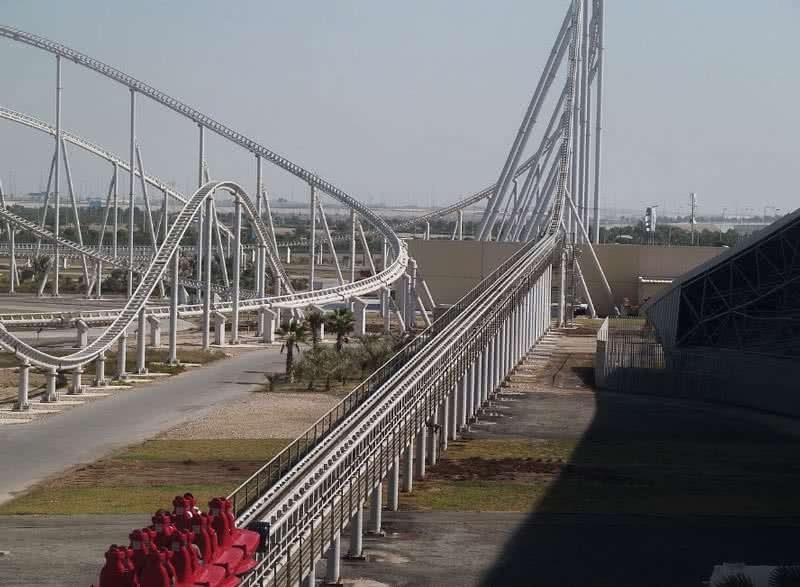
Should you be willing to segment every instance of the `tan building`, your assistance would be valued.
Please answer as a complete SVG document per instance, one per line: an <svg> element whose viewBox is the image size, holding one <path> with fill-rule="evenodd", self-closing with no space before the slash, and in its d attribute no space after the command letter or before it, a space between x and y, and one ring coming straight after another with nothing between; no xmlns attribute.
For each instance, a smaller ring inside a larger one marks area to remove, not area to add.
<svg viewBox="0 0 800 587"><path fill-rule="evenodd" d="M632 306L639 306L648 298L670 283L671 279L680 275L726 250L719 247L679 247L603 244L594 248L613 290L615 305L622 308L626 298ZM437 304L452 304L489 274L520 247L521 243L510 243L413 239L407 241L410 255L418 261L418 269L426 281ZM594 303L599 314L607 315L611 307L590 252L579 246L578 255Z"/></svg>

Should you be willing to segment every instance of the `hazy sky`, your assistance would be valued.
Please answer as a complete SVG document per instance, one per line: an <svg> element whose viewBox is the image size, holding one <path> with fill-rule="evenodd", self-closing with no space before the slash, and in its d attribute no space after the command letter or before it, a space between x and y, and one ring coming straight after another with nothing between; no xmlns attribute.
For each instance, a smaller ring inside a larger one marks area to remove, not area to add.
<svg viewBox="0 0 800 587"><path fill-rule="evenodd" d="M566 8L567 0L525 1L372 1L298 2L232 1L136 2L0 0L2 23L46 36L105 62L180 99L317 173L363 201L444 205L495 182ZM669 2L608 0L606 11L605 147L602 207L622 209L657 203L670 212L686 206L689 191L697 191L702 212L777 206L785 211L799 207L797 183L800 85L798 37L800 6L799 0L674 0ZM127 158L128 94L124 88L71 63L63 63L63 126ZM188 122L141 98L138 136L147 170L186 191L196 184L197 129ZM10 41L0 39L0 104L54 122L55 57ZM52 145L40 134L0 121L0 175L8 191L42 190ZM210 136L207 146L211 176L255 184L254 160L243 151ZM100 194L111 170L71 151L78 190ZM299 198L307 189L280 170L266 169L267 187L275 194Z"/></svg>

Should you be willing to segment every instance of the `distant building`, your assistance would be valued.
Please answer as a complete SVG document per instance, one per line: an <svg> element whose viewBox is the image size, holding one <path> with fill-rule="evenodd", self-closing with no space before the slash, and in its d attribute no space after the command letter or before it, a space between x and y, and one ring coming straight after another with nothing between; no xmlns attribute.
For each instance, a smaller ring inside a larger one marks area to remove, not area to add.
<svg viewBox="0 0 800 587"><path fill-rule="evenodd" d="M47 198L47 192L31 192L25 195L25 201L39 201L44 202Z"/></svg>

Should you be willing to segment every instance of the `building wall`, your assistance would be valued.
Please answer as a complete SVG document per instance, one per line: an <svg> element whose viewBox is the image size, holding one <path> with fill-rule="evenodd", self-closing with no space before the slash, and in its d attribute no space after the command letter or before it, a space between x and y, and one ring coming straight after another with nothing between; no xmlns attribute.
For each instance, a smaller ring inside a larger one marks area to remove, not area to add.
<svg viewBox="0 0 800 587"><path fill-rule="evenodd" d="M407 241L409 253L418 263L418 270L426 281L437 304L453 304L488 275L506 259L521 247L521 243L509 243L415 239Z"/></svg>
<svg viewBox="0 0 800 587"><path fill-rule="evenodd" d="M635 245L601 244L594 247L598 258L614 293L614 304L621 308L626 297L635 305L641 305L645 300L640 298L638 277L674 278L699 265L726 250L720 247L694 247L690 246L674 247ZM577 254L591 295L598 314L607 316L611 307L599 273L592 259L591 254L585 246L579 246ZM647 287L648 296L657 292L660 288Z"/></svg>
<svg viewBox="0 0 800 587"><path fill-rule="evenodd" d="M510 243L414 239L407 241L411 257L417 261L419 271L425 279L437 304L452 304L487 276L509 256L519 249L521 243ZM673 278L717 255L726 249L714 247L673 247L605 244L594 247L614 293L614 303L621 307L626 296L634 303L639 303L639 276ZM600 315L607 315L611 307L589 252L579 247L579 259L595 306ZM654 288L648 288L648 295L655 293Z"/></svg>

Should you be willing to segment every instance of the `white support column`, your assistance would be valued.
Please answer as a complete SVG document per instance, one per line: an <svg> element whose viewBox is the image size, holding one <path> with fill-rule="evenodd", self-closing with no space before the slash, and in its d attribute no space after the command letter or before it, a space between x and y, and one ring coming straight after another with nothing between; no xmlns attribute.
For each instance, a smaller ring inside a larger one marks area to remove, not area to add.
<svg viewBox="0 0 800 587"><path fill-rule="evenodd" d="M276 340L276 336L275 332L278 325L279 310L277 311L266 309L262 311L263 320L262 331L262 341L265 343L274 343Z"/></svg>
<svg viewBox="0 0 800 587"><path fill-rule="evenodd" d="M413 489L413 441L406 448L403 454L403 486L402 491L410 493Z"/></svg>
<svg viewBox="0 0 800 587"><path fill-rule="evenodd" d="M58 396L56 390L56 381L58 372L56 368L50 366L46 375L46 390L39 403L50 403L58 401Z"/></svg>
<svg viewBox="0 0 800 587"><path fill-rule="evenodd" d="M439 446L441 447L441 451L446 451L448 447L448 437L450 433L450 428L449 424L450 420L451 393L447 393L439 409Z"/></svg>
<svg viewBox="0 0 800 587"><path fill-rule="evenodd" d="M203 244L204 248L203 259L204 268L203 273L204 288L203 303L202 344L203 350L210 350L210 344L211 301L212 294L211 283L211 271L212 261L211 248L212 228L213 200L211 195L206 200L205 204L206 212L206 221L204 227Z"/></svg>
<svg viewBox="0 0 800 587"><path fill-rule="evenodd" d="M316 256L316 224L317 200L316 187L312 184L310 187L311 194L310 199L310 225L309 229L310 233L309 238L310 243L309 252L309 291L313 291L314 288Z"/></svg>
<svg viewBox="0 0 800 587"><path fill-rule="evenodd" d="M355 283L355 267L356 245L356 214L354 210L351 210L350 215L351 230L350 249L350 282Z"/></svg>
<svg viewBox="0 0 800 587"><path fill-rule="evenodd" d="M483 365L483 351L479 350L475 360L475 378L473 388L472 409L472 413L476 420L480 410L482 393Z"/></svg>
<svg viewBox="0 0 800 587"><path fill-rule="evenodd" d="M382 481L372 490L370 505L370 513L367 532L372 535L380 535L382 532Z"/></svg>
<svg viewBox="0 0 800 587"><path fill-rule="evenodd" d="M427 424L423 424L421 428L417 433L415 440L416 457L415 462L415 476L420 480L425 480L426 450Z"/></svg>
<svg viewBox="0 0 800 587"><path fill-rule="evenodd" d="M469 369L467 370L460 380L458 386L458 393L457 391L458 401L457 411L458 413L457 428L461 429L465 428L467 421L467 404Z"/></svg>
<svg viewBox="0 0 800 587"><path fill-rule="evenodd" d="M127 336L128 338L127 330L124 330L118 340L117 363L117 371L115 377L116 380L123 380L127 379L126 364L127 342Z"/></svg>
<svg viewBox="0 0 800 587"><path fill-rule="evenodd" d="M239 344L239 323L240 301L240 284L241 262L241 231L242 205L238 197L234 200L234 241L233 264L233 281L231 331L231 344Z"/></svg>
<svg viewBox="0 0 800 587"><path fill-rule="evenodd" d="M100 352L97 356L95 364L95 376L94 385L98 387L106 386L105 373L105 356L104 352Z"/></svg>
<svg viewBox="0 0 800 587"><path fill-rule="evenodd" d="M467 381L468 381L466 403L466 427L469 428L475 409L474 402L476 382L476 362L474 359L469 367Z"/></svg>
<svg viewBox="0 0 800 587"><path fill-rule="evenodd" d="M17 400L14 406L14 410L20 411L32 409L29 399L29 372L31 364L28 359L23 358L18 371L19 375L18 382L18 393Z"/></svg>
<svg viewBox="0 0 800 587"><path fill-rule="evenodd" d="M350 528L350 533L351 535L348 553L346 558L359 560L363 559L362 551L363 521L363 501L359 501L356 512L351 521Z"/></svg>
<svg viewBox="0 0 800 587"><path fill-rule="evenodd" d="M147 321L149 325L150 329L150 346L156 348L161 346L161 327L159 318L151 315L147 317Z"/></svg>
<svg viewBox="0 0 800 587"><path fill-rule="evenodd" d="M59 281L60 249L58 241L60 234L60 165L62 141L61 120L61 57L57 54L56 59L56 133L55 140L56 144L55 157L54 184L54 236L53 240L54 252L52 296L59 297Z"/></svg>
<svg viewBox="0 0 800 587"><path fill-rule="evenodd" d="M144 307L139 311L136 343L137 359L137 363L136 374L147 374L147 370L145 366L146 326L146 320L145 309Z"/></svg>
<svg viewBox="0 0 800 587"><path fill-rule="evenodd" d="M335 529L331 544L327 553L327 573L325 583L329 585L339 584L340 578L341 539L341 532Z"/></svg>
<svg viewBox="0 0 800 587"><path fill-rule="evenodd" d="M180 286L178 282L179 276L179 268L180 246L177 246L173 255L171 267L172 279L170 295L169 331L168 365L178 365L177 352L177 331L178 309L178 295Z"/></svg>
<svg viewBox="0 0 800 587"><path fill-rule="evenodd" d="M134 245L135 219L135 161L136 139L136 119L135 115L136 93L131 87L130 92L130 141L129 146L130 150L129 171L129 207L128 230L128 255L129 265L127 289L128 298L132 297L133 289Z"/></svg>
<svg viewBox="0 0 800 587"><path fill-rule="evenodd" d="M481 353L482 359L481 401L481 407L485 404L488 399L490 384L490 347L491 341L487 341L486 345Z"/></svg>
<svg viewBox="0 0 800 587"><path fill-rule="evenodd" d="M75 323L77 333L76 346L79 348L85 348L88 344L88 335L89 327L87 323L82 320L76 320Z"/></svg>
<svg viewBox="0 0 800 587"><path fill-rule="evenodd" d="M354 336L364 336L366 332L366 312L367 304L362 298L353 298L353 311L355 318Z"/></svg>
<svg viewBox="0 0 800 587"><path fill-rule="evenodd" d="M459 392L460 384L456 383L450 393L448 424L448 439L452 441L457 440L458 420L458 410Z"/></svg>
<svg viewBox="0 0 800 587"><path fill-rule="evenodd" d="M69 393L71 395L81 394L83 390L81 379L81 376L83 372L82 368L79 366L72 369L72 384Z"/></svg>
<svg viewBox="0 0 800 587"><path fill-rule="evenodd" d="M214 344L220 346L225 345L225 316L220 312L214 311L213 313L215 333L215 340Z"/></svg>
<svg viewBox="0 0 800 587"><path fill-rule="evenodd" d="M437 432L438 410L427 425L427 441L426 454L427 464L430 466L435 466L437 459L437 451L438 447L437 444L438 436Z"/></svg>
<svg viewBox="0 0 800 587"><path fill-rule="evenodd" d="M399 488L400 466L400 455L395 455L392 466L390 469L388 478L387 499L387 507L389 511L397 511L399 504Z"/></svg>

